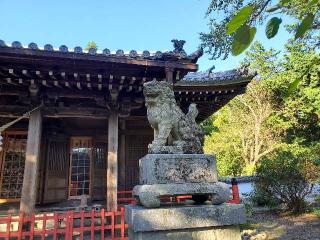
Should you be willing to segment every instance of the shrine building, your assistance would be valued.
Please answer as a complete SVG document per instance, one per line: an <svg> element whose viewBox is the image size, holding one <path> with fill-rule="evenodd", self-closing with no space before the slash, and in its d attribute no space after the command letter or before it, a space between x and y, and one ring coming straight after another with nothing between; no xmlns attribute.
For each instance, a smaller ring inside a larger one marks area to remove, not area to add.
<svg viewBox="0 0 320 240"><path fill-rule="evenodd" d="M9 45L0 39L0 133L3 138L0 155L0 205L14 203L25 213L32 213L36 205L43 205L87 197L92 201L105 201L107 209L111 210L117 208L117 190L131 190L138 182L138 160L147 153L147 145L153 140L153 132L147 120L143 94L143 83L155 79L171 82L178 105L186 112L190 103L196 103L199 111L197 121L201 122L227 103L237 95L243 93L253 76L245 69L238 69L222 72L198 72L197 60L203 54L201 49L189 55L183 50L183 41L174 41L174 50L165 52L133 51L129 52L91 49L84 51L80 46L70 50L65 44L56 49L49 44L41 48L34 43L25 46L16 41Z"/></svg>

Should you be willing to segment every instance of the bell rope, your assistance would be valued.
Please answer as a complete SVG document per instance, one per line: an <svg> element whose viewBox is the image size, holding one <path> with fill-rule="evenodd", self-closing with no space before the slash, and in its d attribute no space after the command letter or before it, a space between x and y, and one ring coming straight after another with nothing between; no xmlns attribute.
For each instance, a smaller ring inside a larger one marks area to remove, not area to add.
<svg viewBox="0 0 320 240"><path fill-rule="evenodd" d="M10 122L5 124L2 126L0 126L0 153L2 150L2 143L3 137L1 135L3 131L4 131L11 126L17 122L23 119L24 118L29 117L32 112L42 107L42 104L37 107L31 110L14 120Z"/></svg>

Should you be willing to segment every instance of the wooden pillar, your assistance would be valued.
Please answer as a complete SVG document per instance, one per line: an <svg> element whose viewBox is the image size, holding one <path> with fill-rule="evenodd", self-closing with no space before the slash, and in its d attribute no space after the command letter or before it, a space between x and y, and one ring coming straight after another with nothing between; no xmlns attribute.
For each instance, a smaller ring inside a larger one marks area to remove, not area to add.
<svg viewBox="0 0 320 240"><path fill-rule="evenodd" d="M23 182L21 198L20 205L20 211L28 215L32 214L34 211L37 195L37 184L39 164L40 151L42 128L42 117L39 109L31 113L29 120L28 134L26 152L26 156Z"/></svg>
<svg viewBox="0 0 320 240"><path fill-rule="evenodd" d="M174 68L166 66L168 67L165 68L166 76L166 81L172 84L173 84L173 78Z"/></svg>
<svg viewBox="0 0 320 240"><path fill-rule="evenodd" d="M119 155L118 153L119 159L119 165L118 163L119 168L118 171L119 175L118 180L118 184L119 190L129 190L127 189L126 188L126 176L125 155L125 140L126 138L124 132L126 127L125 126L125 120L123 120L120 124L121 133L119 137L120 137L119 142Z"/></svg>
<svg viewBox="0 0 320 240"><path fill-rule="evenodd" d="M108 120L108 147L107 170L107 199L106 197L107 203L107 211L117 210L117 196L118 166L118 113L114 112L112 112L109 117Z"/></svg>

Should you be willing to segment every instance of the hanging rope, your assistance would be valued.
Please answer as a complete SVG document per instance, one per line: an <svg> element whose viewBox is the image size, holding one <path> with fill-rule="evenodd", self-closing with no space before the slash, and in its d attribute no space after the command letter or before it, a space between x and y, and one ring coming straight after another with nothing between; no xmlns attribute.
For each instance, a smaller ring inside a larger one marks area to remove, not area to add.
<svg viewBox="0 0 320 240"><path fill-rule="evenodd" d="M40 105L39 106L35 108L30 111L29 111L16 119L2 126L0 126L0 153L2 150L2 141L3 137L1 135L3 131L4 131L11 126L17 122L27 117L29 117L32 112L42 107L42 104Z"/></svg>

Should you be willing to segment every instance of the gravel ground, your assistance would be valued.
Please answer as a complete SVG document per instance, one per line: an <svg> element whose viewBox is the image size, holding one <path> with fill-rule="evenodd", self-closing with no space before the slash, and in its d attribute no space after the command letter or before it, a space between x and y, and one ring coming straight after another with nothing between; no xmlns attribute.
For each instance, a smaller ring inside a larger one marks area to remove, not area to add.
<svg viewBox="0 0 320 240"><path fill-rule="evenodd" d="M314 214L308 213L296 216L290 215L290 214L270 212L256 212L254 211L252 215L248 220L248 224L243 226L243 239L250 240L268 240L272 239L287 240L320 240L320 219Z"/></svg>

